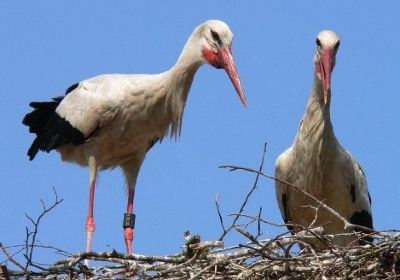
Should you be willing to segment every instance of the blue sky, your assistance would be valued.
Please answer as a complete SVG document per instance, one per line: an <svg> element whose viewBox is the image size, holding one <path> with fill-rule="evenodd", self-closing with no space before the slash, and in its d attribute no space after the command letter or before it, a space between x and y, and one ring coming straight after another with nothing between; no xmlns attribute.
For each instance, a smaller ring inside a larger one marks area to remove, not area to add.
<svg viewBox="0 0 400 280"><path fill-rule="evenodd" d="M43 244L52 245L71 252L83 251L84 247L84 224L87 206L88 184L88 169L61 162L58 153L40 154L30 163L25 153L34 138L21 123L30 101L38 101L61 95L68 86L81 80L103 73L156 73L164 71L174 64L189 35L196 26L207 19L221 19L229 24L234 34L233 52L249 104L247 109L242 107L225 72L206 65L197 72L186 107L181 138L177 141L167 139L149 152L138 179L135 201L137 219L134 251L141 254L170 254L179 252L185 230L200 234L203 239L217 239L221 232L214 204L215 197L218 192L224 216L237 211L254 180L254 174L231 173L217 167L226 163L258 168L264 142L269 143L264 170L273 175L275 158L292 143L313 81L312 59L315 49L315 37L318 32L327 28L335 30L342 39L332 80L332 119L338 139L360 162L366 172L373 203L374 224L377 229L399 228L400 190L397 177L400 164L399 135L399 93L400 38L398 34L400 1L241 1L178 1L85 1L1 1L0 6L0 72L2 105L0 120L2 135L0 139L1 163L0 241L7 246L21 244L25 239L26 213L35 216L41 211L40 199L51 202L53 186L65 201L44 219L38 237ZM95 217L97 227L93 243L93 250L125 250L121 225L126 203L124 181L120 169L101 172L96 192ZM246 210L247 214L256 214L261 205L264 219L280 223L281 219L275 198L274 182L262 179ZM57 257L42 251L37 253L37 260L50 261ZM265 227L265 237L276 234L280 230ZM225 242L232 244L241 240L238 236L231 236Z"/></svg>

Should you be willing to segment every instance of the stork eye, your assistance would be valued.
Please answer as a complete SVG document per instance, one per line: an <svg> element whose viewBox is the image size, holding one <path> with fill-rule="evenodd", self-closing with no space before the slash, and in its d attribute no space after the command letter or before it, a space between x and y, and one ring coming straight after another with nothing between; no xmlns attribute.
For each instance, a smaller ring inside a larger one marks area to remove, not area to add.
<svg viewBox="0 0 400 280"><path fill-rule="evenodd" d="M222 45L222 41L219 36L218 33L212 30L211 29L211 34L214 40L220 45Z"/></svg>
<svg viewBox="0 0 400 280"><path fill-rule="evenodd" d="M316 43L318 47L322 47L321 41L320 41L318 37L316 40Z"/></svg>

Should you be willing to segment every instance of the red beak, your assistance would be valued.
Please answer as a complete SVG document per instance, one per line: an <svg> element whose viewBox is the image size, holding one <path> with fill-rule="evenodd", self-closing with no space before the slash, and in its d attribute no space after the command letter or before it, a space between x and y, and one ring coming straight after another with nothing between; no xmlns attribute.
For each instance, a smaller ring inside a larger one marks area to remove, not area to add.
<svg viewBox="0 0 400 280"><path fill-rule="evenodd" d="M246 99L240 80L235 64L231 51L229 48L220 48L217 53L217 56L221 65L225 70L234 86L235 89L241 101L246 108L247 103Z"/></svg>
<svg viewBox="0 0 400 280"><path fill-rule="evenodd" d="M320 56L320 59L319 64L321 72L323 87L324 97L323 95L324 103L325 104L327 104L328 100L328 96L330 91L331 81L331 74L333 69L334 63L334 54L333 50L329 49L325 49Z"/></svg>

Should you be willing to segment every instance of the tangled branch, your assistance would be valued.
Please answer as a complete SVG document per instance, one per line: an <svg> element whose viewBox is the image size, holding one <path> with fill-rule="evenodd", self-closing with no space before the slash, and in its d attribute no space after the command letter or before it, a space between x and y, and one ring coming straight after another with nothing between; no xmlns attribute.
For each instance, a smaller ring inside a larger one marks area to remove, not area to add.
<svg viewBox="0 0 400 280"><path fill-rule="evenodd" d="M216 279L227 280L236 279L400 279L400 231L374 231L352 224L327 205L296 186L264 173L263 169L266 146L264 144L263 155L258 169L229 165L221 166L232 171L238 170L255 173L256 177L237 213L228 214L233 218L230 224L225 223L217 196L215 202L222 233L218 240L202 241L199 235L191 235L187 230L184 234L184 249L176 254L164 256L147 256L135 254L127 256L116 251L69 254L50 246L45 247L65 254L63 258L48 266L37 265L33 258L33 248L41 247L35 243L40 220L61 202L55 191L55 200L49 208L42 202L42 212L36 220L27 216L33 226L33 230L27 231L25 245L15 253L9 252L13 247L5 247L0 242L0 249L6 258L0 265L0 280L23 279L41 280L46 279L142 279L146 280L167 279ZM286 231L274 238L262 236L262 228L286 228L287 224L277 224L262 217L261 207L256 215L245 214L245 209L256 190L261 177L280 181L309 197L317 203L314 207L316 219L321 208L328 211L344 222L347 228L364 230L341 234L355 236L362 241L367 235L374 238L374 242L366 245L349 244L345 247L334 246L331 242L333 236L324 234L322 229L313 223L307 228L297 225L290 225L300 229L295 236ZM223 239L230 233L240 234L242 240L239 244L224 248ZM325 249L315 249L308 240L318 238L327 245ZM25 264L18 262L14 256L18 254L24 254ZM249 225L256 225L256 234L249 231ZM85 260L91 260L91 267L84 265Z"/></svg>
<svg viewBox="0 0 400 280"><path fill-rule="evenodd" d="M242 235L246 241L238 245L227 248L218 248L222 245L220 241L199 241L190 245L187 243L185 252L176 255L164 256L148 256L136 255L126 256L117 252L89 253L79 253L58 261L54 264L37 272L29 272L30 279L82 279L126 279L131 276L140 279L266 279L397 279L400 275L400 260L399 256L400 232L374 236L376 243L368 245L343 248L332 247L328 250L316 251L309 245L303 241L310 229L304 230L302 238L298 235L292 236L285 235L269 239L260 240L242 227L237 226L232 229ZM7 276L11 279L26 278L28 273L22 270L9 270ZM82 264L86 258L94 262L107 262L109 265L87 267ZM296 244L300 244L305 247L300 251L293 250ZM248 218L258 220L257 216ZM188 254L189 248L193 254ZM315 231L316 235L321 234Z"/></svg>

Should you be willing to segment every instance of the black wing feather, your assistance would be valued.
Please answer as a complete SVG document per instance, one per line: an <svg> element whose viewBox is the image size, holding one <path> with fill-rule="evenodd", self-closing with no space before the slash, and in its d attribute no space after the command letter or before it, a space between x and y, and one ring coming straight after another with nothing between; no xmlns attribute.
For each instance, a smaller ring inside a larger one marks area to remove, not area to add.
<svg viewBox="0 0 400 280"><path fill-rule="evenodd" d="M363 210L359 212L355 212L350 218L349 221L353 224L363 226L368 228L373 229L373 220L372 215L368 212L364 210ZM371 242L373 241L373 238L369 236L366 236L362 238L364 241ZM361 231L357 229L356 229L356 231Z"/></svg>
<svg viewBox="0 0 400 280"><path fill-rule="evenodd" d="M82 132L75 128L66 120L61 117L56 113L56 109L65 96L60 96L52 99L52 101L42 102L32 102L29 104L34 110L26 115L25 116L22 121L23 124L29 127L29 132L36 134L36 137L29 149L27 154L32 161L39 150L48 152L64 144L69 144L78 145L84 143L86 139ZM65 95L67 95L79 86L79 82L67 88Z"/></svg>
<svg viewBox="0 0 400 280"><path fill-rule="evenodd" d="M289 231L293 234L294 234L294 227L292 225L288 225L290 222L290 220L288 216L288 201L287 194L285 193L283 193L281 197L281 199L283 207L284 212L283 215L283 219Z"/></svg>

